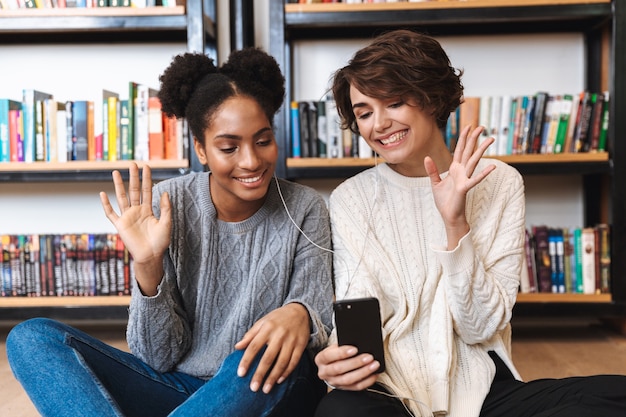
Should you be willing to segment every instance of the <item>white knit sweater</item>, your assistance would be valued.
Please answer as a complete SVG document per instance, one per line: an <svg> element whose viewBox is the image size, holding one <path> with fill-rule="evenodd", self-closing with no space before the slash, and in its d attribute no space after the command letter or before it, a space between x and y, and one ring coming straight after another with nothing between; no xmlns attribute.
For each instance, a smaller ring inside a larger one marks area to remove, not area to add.
<svg viewBox="0 0 626 417"><path fill-rule="evenodd" d="M480 172L487 164L495 163L497 168L467 195L466 214L471 230L452 251L445 250L447 244L443 221L435 206L429 177L412 178L399 175L384 163L345 181L331 194L330 203L337 299L372 296L380 299L387 370L378 380L401 398L417 417L434 414L456 417L477 417L495 374L495 367L487 352L494 349L516 377L521 379L511 360L509 324L519 285L524 250L525 204L523 179L515 169L497 160L482 160L475 171Z"/></svg>

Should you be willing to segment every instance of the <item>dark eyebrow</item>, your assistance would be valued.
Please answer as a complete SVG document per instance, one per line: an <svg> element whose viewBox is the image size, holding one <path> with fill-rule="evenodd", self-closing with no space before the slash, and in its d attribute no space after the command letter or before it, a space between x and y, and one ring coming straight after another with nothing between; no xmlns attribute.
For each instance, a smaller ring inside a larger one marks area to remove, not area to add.
<svg viewBox="0 0 626 417"><path fill-rule="evenodd" d="M242 139L240 135L237 135L225 133L224 134L220 134L214 137L214 140L221 139L240 140ZM257 138L261 136L268 131L272 131L270 127L263 127L253 134L253 138Z"/></svg>
<svg viewBox="0 0 626 417"><path fill-rule="evenodd" d="M356 103L352 105L352 109L354 110L355 108L364 107L368 106L364 103Z"/></svg>

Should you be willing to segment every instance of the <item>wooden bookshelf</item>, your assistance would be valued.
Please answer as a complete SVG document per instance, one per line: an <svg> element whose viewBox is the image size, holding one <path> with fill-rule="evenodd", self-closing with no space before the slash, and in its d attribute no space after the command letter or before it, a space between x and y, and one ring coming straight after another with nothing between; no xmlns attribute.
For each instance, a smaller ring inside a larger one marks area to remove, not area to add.
<svg viewBox="0 0 626 417"><path fill-rule="evenodd" d="M179 5L172 7L151 7L141 8L119 7L85 8L42 8L6 10L0 10L0 26L5 22L1 20L6 18L27 17L111 17L134 16L185 16L185 6Z"/></svg>
<svg viewBox="0 0 626 417"><path fill-rule="evenodd" d="M501 160L515 167L524 175L533 174L544 174L548 173L563 174L609 173L610 169L610 159L607 152L589 153L537 154L496 156L488 157ZM385 162L382 158L287 158L285 165L288 178L334 178L353 175L376 164Z"/></svg>
<svg viewBox="0 0 626 417"><path fill-rule="evenodd" d="M609 157L607 152L596 152L592 153L578 153L544 154L513 155L497 156L487 156L487 158L497 159L510 164L567 163L602 162L609 162ZM380 158L356 158L349 157L345 158L287 158L286 164L288 168L313 167L317 168L332 167L368 167L373 166L377 163L381 163L385 161Z"/></svg>
<svg viewBox="0 0 626 417"><path fill-rule="evenodd" d="M189 160L161 160L141 161L78 161L56 162L34 162L30 163L20 162L0 162L0 172L40 172L63 171L96 171L105 170L110 171L116 169L123 170L127 170L132 163L135 162L140 168L146 165L153 169L189 169Z"/></svg>
<svg viewBox="0 0 626 417"><path fill-rule="evenodd" d="M624 2L617 0L461 0L351 4L339 3L285 4L284 0L270 0L270 19L276 25L270 33L270 52L274 55L292 83L294 51L298 42L372 38L375 34L398 28L411 28L438 36L495 36L530 33L581 33L585 39L585 89L592 91L610 91L610 114L618 114L625 98L626 80L624 76L625 50L623 46L625 25ZM581 180L582 197L585 208L583 224L594 224L601 221L611 223L611 294L519 294L514 314L571 316L582 315L626 317L626 259L624 239L626 235L626 213L623 209L626 193L619 179L626 176L626 147L622 137L626 131L626 119L618 117L610 118L607 152L598 153L511 155L494 157L515 167L524 176L570 176L576 181ZM282 108L276 118L276 133L284 163L277 166L277 174L292 179L345 178L373 166L383 160L350 158L340 159L308 158L290 159L290 116L288 108ZM294 100L294 85L287 84L287 100Z"/></svg>
<svg viewBox="0 0 626 417"><path fill-rule="evenodd" d="M612 299L611 294L606 293L598 294L565 294L543 293L519 293L517 297L517 303L611 303Z"/></svg>
<svg viewBox="0 0 626 417"><path fill-rule="evenodd" d="M408 10L459 9L495 7L519 7L542 6L564 6L582 4L610 4L611 0L462 0L444 0L440 1L404 2L368 3L321 3L299 4L285 4L285 13L309 13L332 12L334 13L368 11L374 12L398 10L404 11Z"/></svg>
<svg viewBox="0 0 626 417"><path fill-rule="evenodd" d="M194 171L200 171L203 167L194 167L191 161L185 159L181 160L122 161L79 161L57 162L34 162L30 163L20 162L0 162L0 182L24 182L89 181L111 181L111 172L118 169L125 179L131 162L135 162L141 168L146 164L152 169L152 179L158 181Z"/></svg>
<svg viewBox="0 0 626 417"><path fill-rule="evenodd" d="M53 296L31 297L0 297L0 313L2 308L31 307L85 307L96 306L100 307L105 306L129 306L131 296L113 296Z"/></svg>

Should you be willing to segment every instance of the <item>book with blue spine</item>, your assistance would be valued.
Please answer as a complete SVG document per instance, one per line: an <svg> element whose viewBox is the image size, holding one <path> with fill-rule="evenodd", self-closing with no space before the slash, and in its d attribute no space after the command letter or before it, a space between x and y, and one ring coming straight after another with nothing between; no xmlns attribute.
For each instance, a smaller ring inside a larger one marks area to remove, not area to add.
<svg viewBox="0 0 626 417"><path fill-rule="evenodd" d="M9 125L10 127L9 112L12 110L18 110L22 108L21 102L6 98L0 99L0 162L9 162L11 159L10 134Z"/></svg>
<svg viewBox="0 0 626 417"><path fill-rule="evenodd" d="M290 106L291 128L291 151L292 149L291 157L295 158L299 158L302 156L301 149L300 123L300 119L298 103L297 101L292 101Z"/></svg>

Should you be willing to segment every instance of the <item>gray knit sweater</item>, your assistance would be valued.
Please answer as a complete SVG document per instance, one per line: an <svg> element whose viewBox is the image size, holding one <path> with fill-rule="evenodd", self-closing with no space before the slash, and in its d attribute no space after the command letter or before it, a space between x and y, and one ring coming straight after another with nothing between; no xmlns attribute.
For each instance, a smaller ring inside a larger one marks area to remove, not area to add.
<svg viewBox="0 0 626 417"><path fill-rule="evenodd" d="M164 276L154 297L144 297L134 283L127 332L127 339L131 352L159 371L179 371L202 378L210 378L249 328L267 313L288 303L299 302L308 309L311 322L311 335L308 348L315 351L325 346L331 325L332 287L332 262L330 253L311 244L297 229L289 218L281 201L275 181L271 184L266 202L252 217L240 222L230 223L219 220L209 192L209 173L194 173L161 182L154 187L153 207L158 218L160 195L167 190L173 208L171 242L164 260ZM280 180L280 189L293 220L312 241L324 248L330 248L330 231L327 207L321 196L311 188Z"/></svg>

